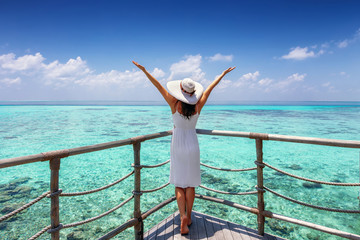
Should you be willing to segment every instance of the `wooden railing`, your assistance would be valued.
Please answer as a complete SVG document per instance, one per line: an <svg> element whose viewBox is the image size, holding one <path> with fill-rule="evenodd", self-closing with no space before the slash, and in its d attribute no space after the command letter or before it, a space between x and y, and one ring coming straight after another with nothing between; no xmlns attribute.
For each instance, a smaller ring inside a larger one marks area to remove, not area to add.
<svg viewBox="0 0 360 240"><path fill-rule="evenodd" d="M168 183L156 188L149 190L141 190L141 169L159 167L168 163L169 161L153 166L141 165L140 154L141 142L152 139L168 136L172 134L171 130L163 132L140 136L123 140L76 148L48 152L39 154L0 160L0 168L4 168L41 161L49 161L51 170L50 183L50 191L44 193L29 203L12 212L0 217L0 222L4 221L22 211L46 197L51 198L51 225L45 227L29 239L35 239L46 232L51 233L51 239L59 239L59 233L62 228L68 228L94 221L118 209L134 198L134 210L133 217L123 224L98 239L110 239L126 229L134 226L134 239L143 239L143 234L144 220L153 213L175 200L175 197L171 197L143 213L141 211L141 203L140 199L142 194L159 190L169 185ZM263 171L265 166L288 176L307 181L323 184L339 186L360 186L360 183L349 183L327 182L305 178L291 174L276 168L263 161L263 141L278 141L331 146L347 148L355 148L360 149L360 141L352 141L302 137L256 133L227 131L207 130L197 129L197 134L214 135L255 139L256 151L257 157L255 163L257 167L245 169L226 169L214 167L201 163L203 166L222 171L257 171L257 186L255 186L255 191L250 191L237 193L220 191L201 185L199 186L208 190L223 194L240 195L257 194L257 208L253 208L226 200L199 194L194 195L197 198L223 204L252 213L257 215L258 231L260 235L264 235L264 230L265 218L271 218L307 227L331 234L350 239L360 239L360 235L349 233L335 229L277 214L266 210L264 200L264 193L267 191L292 202L306 206L327 211L341 212L350 214L359 214L360 210L354 210L334 209L301 202L282 195L269 188L264 185L264 178ZM59 174L61 159L70 156L103 150L118 147L126 145L133 145L134 157L133 171L116 181L100 188L78 193L63 193L59 186ZM60 223L59 218L59 197L65 197L89 194L100 191L115 185L132 175L134 175L134 189L130 197L118 205L106 212L97 216L76 223L64 224Z"/></svg>

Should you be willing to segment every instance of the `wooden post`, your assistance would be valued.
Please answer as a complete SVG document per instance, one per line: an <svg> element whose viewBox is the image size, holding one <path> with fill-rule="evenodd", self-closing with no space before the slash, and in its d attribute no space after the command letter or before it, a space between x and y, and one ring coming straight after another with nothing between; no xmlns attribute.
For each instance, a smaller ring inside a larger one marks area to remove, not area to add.
<svg viewBox="0 0 360 240"><path fill-rule="evenodd" d="M143 238L143 223L141 217L140 201L141 191L141 176L140 159L140 150L141 146L140 142L137 142L133 144L134 156L134 186L134 192L133 190L134 198L134 218L141 220L134 226L134 228L135 240L142 240Z"/></svg>
<svg viewBox="0 0 360 240"><path fill-rule="evenodd" d="M263 180L263 169L264 165L262 165L263 163L263 150L262 152L263 146L263 142L262 140L257 138L256 141L257 164L257 179L258 199L258 204L257 202L259 213L257 217L258 227L258 231L259 235L264 235L264 226L265 220L264 213L264 201Z"/></svg>
<svg viewBox="0 0 360 240"><path fill-rule="evenodd" d="M60 158L54 158L49 161L50 165L51 173L50 188L51 194L59 191L59 176L60 162ZM51 214L50 212L51 220L51 229L53 229L59 227L60 223L59 216L59 195L55 194L57 195L52 196L51 199ZM56 232L51 232L51 239L54 240L59 240L59 231L54 231Z"/></svg>
<svg viewBox="0 0 360 240"><path fill-rule="evenodd" d="M359 153L359 184L360 182L360 151ZM359 209L360 207L360 190L359 188L358 196L359 204Z"/></svg>

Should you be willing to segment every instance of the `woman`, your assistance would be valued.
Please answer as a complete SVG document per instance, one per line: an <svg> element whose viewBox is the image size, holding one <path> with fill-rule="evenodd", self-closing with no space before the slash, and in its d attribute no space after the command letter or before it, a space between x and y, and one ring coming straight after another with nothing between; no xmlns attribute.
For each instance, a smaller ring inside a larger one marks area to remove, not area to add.
<svg viewBox="0 0 360 240"><path fill-rule="evenodd" d="M200 186L200 157L199 146L195 128L198 117L210 94L213 89L227 73L231 72L236 67L231 67L226 70L215 80L214 80L204 92L202 85L188 78L180 81L172 81L167 83L168 91L141 65L133 61L136 66L145 73L148 78L159 91L171 108L174 125L171 147L170 170L170 183L175 185L175 192L181 221L180 234L186 234L190 231L187 227L191 225L191 213L195 196L195 187Z"/></svg>

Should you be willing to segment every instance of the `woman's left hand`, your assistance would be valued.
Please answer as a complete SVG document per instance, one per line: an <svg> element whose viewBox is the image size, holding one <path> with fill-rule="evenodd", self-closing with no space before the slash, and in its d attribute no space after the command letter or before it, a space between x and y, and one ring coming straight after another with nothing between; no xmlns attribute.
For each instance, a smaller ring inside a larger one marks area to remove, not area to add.
<svg viewBox="0 0 360 240"><path fill-rule="evenodd" d="M225 75L235 69L237 67L231 67L227 69L222 73Z"/></svg>

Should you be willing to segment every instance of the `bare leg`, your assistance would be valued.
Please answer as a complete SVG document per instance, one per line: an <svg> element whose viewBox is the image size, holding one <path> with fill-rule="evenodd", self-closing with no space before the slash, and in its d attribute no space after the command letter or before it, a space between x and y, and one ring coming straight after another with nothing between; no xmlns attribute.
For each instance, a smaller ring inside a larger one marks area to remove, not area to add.
<svg viewBox="0 0 360 240"><path fill-rule="evenodd" d="M180 230L181 234L187 234L189 231L187 224L188 223L188 219L186 215L186 203L185 190L182 188L176 187L175 190L175 195L177 200L178 208L180 213L181 225Z"/></svg>
<svg viewBox="0 0 360 240"><path fill-rule="evenodd" d="M190 226L192 222L191 219L191 214L194 201L195 195L195 188L193 187L189 187L185 189L186 203L186 213L188 220L188 221L187 225Z"/></svg>

